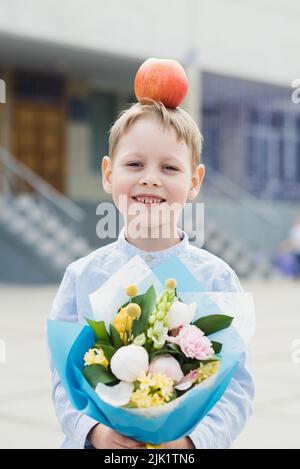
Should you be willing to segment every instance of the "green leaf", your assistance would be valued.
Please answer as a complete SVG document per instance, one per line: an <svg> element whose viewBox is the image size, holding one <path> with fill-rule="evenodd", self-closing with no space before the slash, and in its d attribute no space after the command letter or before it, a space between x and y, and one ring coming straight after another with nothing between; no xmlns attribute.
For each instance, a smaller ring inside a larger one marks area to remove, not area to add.
<svg viewBox="0 0 300 469"><path fill-rule="evenodd" d="M95 345L97 348L101 348L103 351L105 356L110 363L112 357L115 353L117 349L113 346L112 345L108 345L105 343L101 341L97 341L95 344Z"/></svg>
<svg viewBox="0 0 300 469"><path fill-rule="evenodd" d="M85 318L92 330L96 341L100 341L109 344L111 344L110 338L106 330L105 324L104 321L96 321L86 318Z"/></svg>
<svg viewBox="0 0 300 469"><path fill-rule="evenodd" d="M222 344L218 342L214 341L211 342L215 353L216 354L220 353L222 348Z"/></svg>
<svg viewBox="0 0 300 469"><path fill-rule="evenodd" d="M200 361L194 361L186 363L185 363L181 365L182 370L184 374L184 375L188 374L191 370L196 369L199 367L200 363Z"/></svg>
<svg viewBox="0 0 300 469"><path fill-rule="evenodd" d="M118 311L117 312L118 314L120 310L128 305L131 301L132 300L128 301L130 300L126 301L126 303L125 303L119 307Z"/></svg>
<svg viewBox="0 0 300 469"><path fill-rule="evenodd" d="M179 357L184 357L184 355L182 351L175 345L171 344L165 346L161 349L155 350L154 348L150 353L150 362L155 358L160 355L167 355L165 354L173 355L177 355L177 359L179 355Z"/></svg>
<svg viewBox="0 0 300 469"><path fill-rule="evenodd" d="M151 313L155 310L156 298L155 290L153 284L144 294L136 296L137 297L132 298L132 303L138 303L141 308L141 314L139 319L135 319L132 324L132 333L134 338L146 330L148 323L148 319Z"/></svg>
<svg viewBox="0 0 300 469"><path fill-rule="evenodd" d="M146 337L146 341L143 347L144 347L148 354L149 354L152 348L153 343L151 339L147 338Z"/></svg>
<svg viewBox="0 0 300 469"><path fill-rule="evenodd" d="M167 346L167 347L169 351L169 353L174 354L178 354L184 356L185 356L184 354L178 345L171 343L170 342Z"/></svg>
<svg viewBox="0 0 300 469"><path fill-rule="evenodd" d="M206 336L210 335L224 329L229 327L231 325L233 318L229 316L217 314L213 315L211 315L204 317L203 317L195 321L193 324L203 331Z"/></svg>
<svg viewBox="0 0 300 469"><path fill-rule="evenodd" d="M93 364L95 365L86 366L83 370L83 374L91 386L95 389L98 383L102 383L107 384L112 383L119 380L117 380L117 379L110 370L106 368L99 364Z"/></svg>
<svg viewBox="0 0 300 469"><path fill-rule="evenodd" d="M110 324L110 336L112 344L116 349L120 348L122 344L120 336L117 330L113 324Z"/></svg>

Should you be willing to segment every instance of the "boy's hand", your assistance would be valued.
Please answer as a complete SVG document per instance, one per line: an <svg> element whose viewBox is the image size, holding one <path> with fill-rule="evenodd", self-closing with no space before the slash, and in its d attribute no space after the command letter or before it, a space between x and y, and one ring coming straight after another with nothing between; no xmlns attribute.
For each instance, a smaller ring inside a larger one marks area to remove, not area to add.
<svg viewBox="0 0 300 469"><path fill-rule="evenodd" d="M141 449L145 448L145 444L143 443L127 437L117 432L102 424L98 424L90 430L88 435L88 439L93 446L97 449Z"/></svg>
<svg viewBox="0 0 300 469"><path fill-rule="evenodd" d="M189 437L183 437L183 438L169 442L166 443L162 443L162 449L195 449L195 447L192 441Z"/></svg>

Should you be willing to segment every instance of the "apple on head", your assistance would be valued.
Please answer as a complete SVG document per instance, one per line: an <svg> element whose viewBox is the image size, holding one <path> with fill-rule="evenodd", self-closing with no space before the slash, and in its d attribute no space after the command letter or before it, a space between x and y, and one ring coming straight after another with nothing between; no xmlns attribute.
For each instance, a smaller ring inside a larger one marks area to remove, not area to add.
<svg viewBox="0 0 300 469"><path fill-rule="evenodd" d="M163 59L149 58L141 65L136 74L134 84L135 95L139 101L145 98L150 98L156 101L161 101L166 107L175 108L182 102L186 95L187 91L187 77L184 69L178 61L170 59Z"/></svg>

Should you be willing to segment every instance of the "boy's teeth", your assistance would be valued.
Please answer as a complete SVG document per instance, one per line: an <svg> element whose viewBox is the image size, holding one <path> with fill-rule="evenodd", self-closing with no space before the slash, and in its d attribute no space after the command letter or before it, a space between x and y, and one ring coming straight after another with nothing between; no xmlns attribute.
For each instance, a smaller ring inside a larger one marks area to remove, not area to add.
<svg viewBox="0 0 300 469"><path fill-rule="evenodd" d="M145 203L150 203L150 204L154 203L158 203L162 202L162 199L152 198L136 197L136 199L138 202Z"/></svg>

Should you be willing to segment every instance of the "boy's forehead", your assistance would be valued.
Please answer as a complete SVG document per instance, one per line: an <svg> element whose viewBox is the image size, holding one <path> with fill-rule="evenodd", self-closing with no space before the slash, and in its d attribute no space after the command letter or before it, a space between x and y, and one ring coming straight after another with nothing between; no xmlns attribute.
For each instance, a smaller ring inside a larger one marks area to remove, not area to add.
<svg viewBox="0 0 300 469"><path fill-rule="evenodd" d="M141 115L136 121L132 123L124 136L127 134L127 137L134 136L142 134L147 137L148 135L151 139L155 133L156 138L171 139L176 139L177 137L175 130L172 126L168 127L164 127L164 123L158 119L160 118L150 115Z"/></svg>
<svg viewBox="0 0 300 469"><path fill-rule="evenodd" d="M118 147L122 154L133 154L142 157L149 152L146 151L149 149L165 156L174 157L179 156L182 152L187 150L186 142L178 139L175 129L172 127L168 128L164 128L163 123L157 118L149 116L142 116L130 126L126 133L124 133L120 139Z"/></svg>

